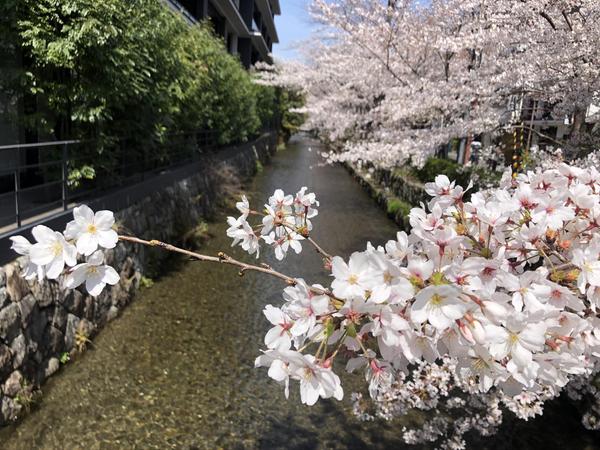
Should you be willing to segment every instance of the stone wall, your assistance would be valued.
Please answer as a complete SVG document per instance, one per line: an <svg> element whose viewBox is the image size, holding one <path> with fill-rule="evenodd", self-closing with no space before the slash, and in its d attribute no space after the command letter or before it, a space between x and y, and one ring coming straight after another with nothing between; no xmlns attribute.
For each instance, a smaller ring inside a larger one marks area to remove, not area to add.
<svg viewBox="0 0 600 450"><path fill-rule="evenodd" d="M27 282L20 277L21 270L18 259L0 268L0 426L16 419L21 411L28 406L38 386L59 369L61 356L74 351L112 319L131 301L139 287L142 277L152 265L159 265L166 252L119 243L116 249L106 252L107 262L121 273L121 282L94 299L83 291L62 289L60 281ZM181 168L185 176L160 189L160 179L146 181L146 185L136 188L144 194L140 199L125 192L112 194L112 198L118 198L121 204L129 198L129 205L115 212L117 223L123 233L145 238L177 242L204 217L208 217L214 212L219 194L218 183L222 178L219 174L225 164L231 167L243 178L255 173L258 159L265 164L276 149L276 134L268 134L251 143L222 150L216 154L204 157L192 167ZM169 174L171 178L177 175L176 171Z"/></svg>
<svg viewBox="0 0 600 450"><path fill-rule="evenodd" d="M402 230L409 231L410 229L408 214L411 208L417 206L422 202L426 204L430 198L426 193L423 185L419 182L406 178L399 173L388 170L360 167L353 164L345 165L354 177L369 194L381 207L387 211L389 216L397 223Z"/></svg>

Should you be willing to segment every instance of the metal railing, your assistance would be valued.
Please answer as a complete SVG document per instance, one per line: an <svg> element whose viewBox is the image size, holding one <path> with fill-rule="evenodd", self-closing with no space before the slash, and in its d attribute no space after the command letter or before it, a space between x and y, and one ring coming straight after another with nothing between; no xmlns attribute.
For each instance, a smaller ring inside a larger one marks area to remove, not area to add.
<svg viewBox="0 0 600 450"><path fill-rule="evenodd" d="M96 197L103 192L142 181L159 173L198 160L203 153L213 151L217 148L215 131L201 131L169 135L160 140L150 139L143 144L136 140L123 138L99 141L60 141L18 145L0 146L0 235L18 228L28 221L32 221L67 210L76 203ZM72 174L86 166L93 167L95 172L93 178L76 179Z"/></svg>
<svg viewBox="0 0 600 450"><path fill-rule="evenodd" d="M165 0L165 3L174 11L180 13L183 17L188 23L190 25L194 25L198 22L194 16L188 12L188 10L184 7L176 0Z"/></svg>

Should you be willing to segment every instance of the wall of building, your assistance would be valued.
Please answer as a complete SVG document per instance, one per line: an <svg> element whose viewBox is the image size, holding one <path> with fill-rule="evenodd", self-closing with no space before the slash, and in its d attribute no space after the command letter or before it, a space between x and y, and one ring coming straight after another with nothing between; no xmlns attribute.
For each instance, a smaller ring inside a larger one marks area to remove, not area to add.
<svg viewBox="0 0 600 450"><path fill-rule="evenodd" d="M228 50L231 54L239 56L241 62L247 68L259 61L272 62L271 52L274 43L278 43L278 37L274 19L275 14L281 14L279 2L274 0L260 0L257 4L256 0L165 0L170 7L180 12L193 22L209 19L216 33L223 38Z"/></svg>
<svg viewBox="0 0 600 450"><path fill-rule="evenodd" d="M107 262L117 269L121 276L120 283L95 298L87 295L83 289L65 290L58 281L28 282L20 277L19 259L0 268L0 426L17 418L26 406L34 390L59 369L61 355L74 350L83 339L92 336L129 304L139 287L141 278L151 266L157 266L167 254L159 250L120 243L115 249L107 252ZM224 164L235 169L241 177L251 176L256 170L257 160L266 163L276 148L276 134L272 133L263 136L254 142L226 149L201 161L194 172L182 169L182 177L162 188L151 188L160 184L150 182L142 199L123 191L118 197L129 204L116 210L117 223L129 233L142 238L177 242L204 217L214 212L217 202L219 173Z"/></svg>

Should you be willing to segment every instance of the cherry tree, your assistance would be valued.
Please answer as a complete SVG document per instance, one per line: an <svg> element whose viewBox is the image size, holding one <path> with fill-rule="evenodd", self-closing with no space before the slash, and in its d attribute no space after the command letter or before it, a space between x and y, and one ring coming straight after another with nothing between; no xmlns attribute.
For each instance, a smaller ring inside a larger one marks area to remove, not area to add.
<svg viewBox="0 0 600 450"><path fill-rule="evenodd" d="M205 255L161 242L118 234L111 229L115 219L110 211L94 212L84 205L74 209L74 219L62 233L40 225L33 228L34 244L19 236L13 237L15 251L23 255L24 277L56 279L69 288L85 288L92 297L119 281L115 270L104 264L103 250L115 247L119 241L175 251L196 260L235 266L242 275L253 270L284 281L281 304L267 305L263 310L270 327L255 366L268 368L267 374L288 394L293 382L298 383L301 401L309 406L326 398L343 399L344 393L339 372L363 372L372 402L366 408L361 394L354 395L356 411L364 417L394 418L413 409L434 411L433 417L419 430L403 430L405 442L442 441L449 447L461 448L464 433L472 428L487 436L500 424L503 407L526 419L542 412L545 401L558 395L573 380L569 393L574 396L585 393L592 398L583 421L591 430L600 428L600 394L587 380L600 370L600 173L593 167L583 169L563 164L553 169L531 171L514 177L507 171L499 188L472 194L469 201L464 198L467 191L441 174L425 187L432 200L410 212L411 233L400 232L382 247L369 245L347 257L332 255L310 236L321 208L315 194L302 187L294 196L277 189L260 210L252 208L246 196L237 203L238 217L229 217L227 235L246 252L257 258L266 247L281 261L309 245L319 253L332 280L326 287L289 275L264 264L248 264L221 252L215 256ZM462 412L460 419L442 412Z"/></svg>
<svg viewBox="0 0 600 450"><path fill-rule="evenodd" d="M322 42L307 43L305 66L294 64L284 68L278 79L282 83L292 83L306 90L310 115L309 124L325 138L338 144L342 152L331 153L332 159L363 160L386 166L398 165L410 160L417 166L453 138L503 132L514 126L534 131L520 111L515 115L510 109L511 101L526 96L553 106L553 113L557 118L571 117L573 130L569 142L561 143L570 150L581 143L585 131L584 122L587 107L598 98L600 74L598 68L600 33L596 24L600 15L600 5L592 0L571 1L519 0L485 1L436 0L425 6L414 0L401 0L385 3L378 0L314 0L311 9L316 20L323 23Z"/></svg>

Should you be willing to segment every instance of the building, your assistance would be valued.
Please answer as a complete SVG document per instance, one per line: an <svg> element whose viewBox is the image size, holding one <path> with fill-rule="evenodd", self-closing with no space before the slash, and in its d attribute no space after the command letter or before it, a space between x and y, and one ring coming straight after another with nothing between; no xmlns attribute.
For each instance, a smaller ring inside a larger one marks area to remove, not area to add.
<svg viewBox="0 0 600 450"><path fill-rule="evenodd" d="M239 56L243 65L247 68L259 61L272 63L272 46L279 41L275 24L275 15L281 14L279 0L166 0L170 7L182 13L185 18L192 24L207 19L211 21L217 34L223 37L230 53Z"/></svg>

